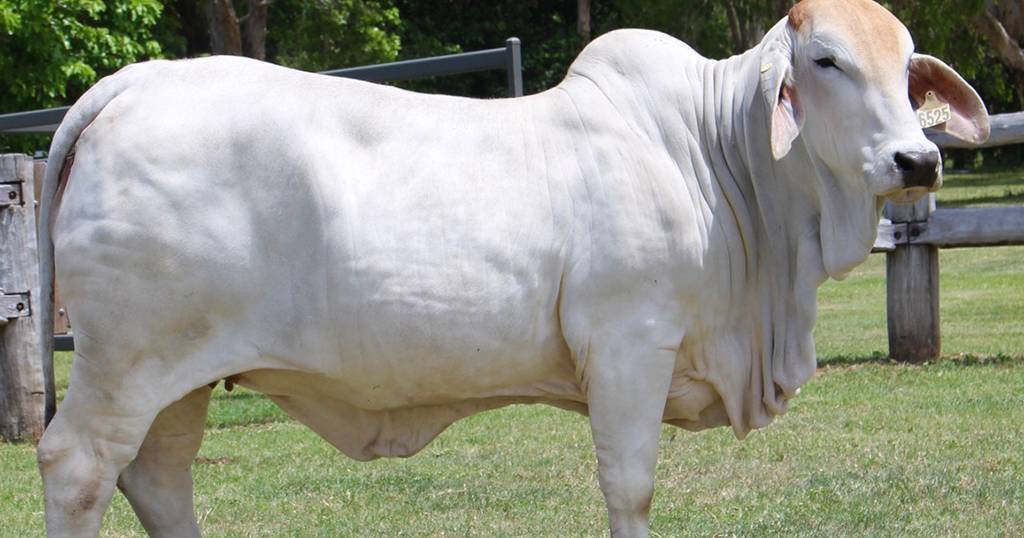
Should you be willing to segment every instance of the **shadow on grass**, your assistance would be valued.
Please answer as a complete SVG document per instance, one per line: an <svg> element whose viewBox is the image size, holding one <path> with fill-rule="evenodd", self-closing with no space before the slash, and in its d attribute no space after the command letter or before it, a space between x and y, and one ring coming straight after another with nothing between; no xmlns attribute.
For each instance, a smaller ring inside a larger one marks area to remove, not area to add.
<svg viewBox="0 0 1024 538"><path fill-rule="evenodd" d="M272 424L287 423L293 423L297 421L287 416L270 416L272 417L248 418L240 418L234 419L218 417L212 418L208 417L205 427L206 430L226 430L241 427L259 426Z"/></svg>
<svg viewBox="0 0 1024 538"><path fill-rule="evenodd" d="M966 353L945 356L937 362L945 365L962 366L988 366L1018 364L1024 365L1024 355L1007 354L981 355Z"/></svg>
<svg viewBox="0 0 1024 538"><path fill-rule="evenodd" d="M1000 168L994 167L993 168L945 175L943 188L971 188L993 186L1024 186L1024 172L1018 167Z"/></svg>
<svg viewBox="0 0 1024 538"><path fill-rule="evenodd" d="M834 355L823 357L818 357L817 362L819 368L827 366L847 366L865 364L897 364L894 360L889 358L887 354L876 351L869 355Z"/></svg>
<svg viewBox="0 0 1024 538"><path fill-rule="evenodd" d="M939 207L963 207L984 204L996 204L1000 205L1024 203L1024 171L1016 167L992 167L960 174L950 174L946 176L944 184L940 191L938 203Z"/></svg>
<svg viewBox="0 0 1024 538"><path fill-rule="evenodd" d="M907 363L898 361L881 352L877 351L869 355L836 355L818 358L818 367L839 366L848 366L868 364L893 365L900 365L915 364L921 366L932 365L967 366L985 366L1002 365L1018 363L1024 364L1024 355L998 354L991 355L963 353L943 356L937 360L920 363Z"/></svg>
<svg viewBox="0 0 1024 538"><path fill-rule="evenodd" d="M938 205L941 207L954 208L974 206L984 204L997 204L1001 205L1024 204L1024 187L1016 191L1010 190L1006 190L1002 196L981 196L949 201L943 201Z"/></svg>

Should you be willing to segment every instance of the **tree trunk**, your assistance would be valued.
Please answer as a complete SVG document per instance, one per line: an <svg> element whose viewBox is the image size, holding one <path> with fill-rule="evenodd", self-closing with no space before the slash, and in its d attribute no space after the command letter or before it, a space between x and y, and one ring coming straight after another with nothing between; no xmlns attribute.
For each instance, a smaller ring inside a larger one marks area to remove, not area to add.
<svg viewBox="0 0 1024 538"><path fill-rule="evenodd" d="M984 36L1003 63L1010 68L1019 102L1024 103L1024 50L1020 47L1024 36L1024 7L1020 1L1003 1L987 0L983 9L975 19L975 26Z"/></svg>
<svg viewBox="0 0 1024 538"><path fill-rule="evenodd" d="M737 8L732 0L723 1L726 12L726 16L728 21L733 53L741 53L745 48L745 41L742 36L741 23Z"/></svg>
<svg viewBox="0 0 1024 538"><path fill-rule="evenodd" d="M209 31L212 54L242 55L260 60L266 60L266 41L268 14L268 6L272 0L244 0L247 9L244 15L239 18L232 0L204 0L203 9Z"/></svg>
<svg viewBox="0 0 1024 538"><path fill-rule="evenodd" d="M269 1L265 0L248 0L249 9L244 18L242 28L244 55L260 60L266 60L266 50L265 46L267 27L267 14Z"/></svg>
<svg viewBox="0 0 1024 538"><path fill-rule="evenodd" d="M241 33L239 23L233 4L231 0L204 0L204 13L206 17L210 36L212 54L243 55Z"/></svg>
<svg viewBox="0 0 1024 538"><path fill-rule="evenodd" d="M577 31L580 38L581 50L591 39L591 0L577 0L577 11L578 15L577 26Z"/></svg>

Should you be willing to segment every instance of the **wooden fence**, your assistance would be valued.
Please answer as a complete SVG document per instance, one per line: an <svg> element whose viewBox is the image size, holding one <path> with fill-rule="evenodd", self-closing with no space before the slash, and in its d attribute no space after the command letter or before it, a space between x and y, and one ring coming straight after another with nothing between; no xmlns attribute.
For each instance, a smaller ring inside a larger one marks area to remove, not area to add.
<svg viewBox="0 0 1024 538"><path fill-rule="evenodd" d="M45 385L39 348L41 334L37 316L32 316L32 298L39 295L34 184L34 166L31 158L24 155L0 155L0 439L38 439L44 429Z"/></svg>
<svg viewBox="0 0 1024 538"><path fill-rule="evenodd" d="M939 306L940 280L938 248L979 247L1010 245L1024 245L1024 206L981 208L937 208L934 193L913 204L887 204L873 251L886 253L887 313L889 356L899 361L920 362L937 358L941 352L941 339ZM991 116L991 138L981 146L968 145L941 132L928 132L929 138L944 148L984 148L1024 142L1024 112Z"/></svg>

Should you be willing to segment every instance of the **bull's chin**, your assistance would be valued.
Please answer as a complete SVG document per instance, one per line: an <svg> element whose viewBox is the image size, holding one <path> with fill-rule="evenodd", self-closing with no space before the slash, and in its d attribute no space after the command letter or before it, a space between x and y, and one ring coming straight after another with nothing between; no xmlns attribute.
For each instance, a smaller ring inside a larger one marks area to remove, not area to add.
<svg viewBox="0 0 1024 538"><path fill-rule="evenodd" d="M912 188L900 189L886 194L882 196L884 200L902 204L907 204L916 202L934 190L923 187L910 187Z"/></svg>

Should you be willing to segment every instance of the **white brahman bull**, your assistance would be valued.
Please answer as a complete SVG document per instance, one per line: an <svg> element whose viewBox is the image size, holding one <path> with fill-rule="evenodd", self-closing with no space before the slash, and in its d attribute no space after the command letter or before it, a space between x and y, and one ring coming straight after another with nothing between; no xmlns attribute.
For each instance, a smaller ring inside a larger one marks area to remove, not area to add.
<svg viewBox="0 0 1024 538"><path fill-rule="evenodd" d="M225 57L134 65L98 83L71 109L54 140L43 188L41 258L45 301L54 264L75 329L76 349L68 394L38 447L49 535L95 537L116 482L153 536L196 536L190 465L200 444L211 383L225 378L263 393L349 456L360 460L414 454L456 419L516 402L544 402L589 415L613 535L646 536L661 422L693 430L729 424L739 437L770 422L814 371L815 289L828 277L840 278L868 255L883 200L911 200L939 186L940 154L922 133L913 106L930 90L951 107L948 132L973 142L987 138L988 116L976 93L950 67L931 57L914 54L910 33L889 13L871 1L802 1L750 52L722 61L707 60L674 38L650 31L615 31L589 44L557 88L524 98L485 100L426 95Z"/></svg>

